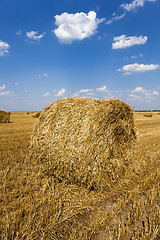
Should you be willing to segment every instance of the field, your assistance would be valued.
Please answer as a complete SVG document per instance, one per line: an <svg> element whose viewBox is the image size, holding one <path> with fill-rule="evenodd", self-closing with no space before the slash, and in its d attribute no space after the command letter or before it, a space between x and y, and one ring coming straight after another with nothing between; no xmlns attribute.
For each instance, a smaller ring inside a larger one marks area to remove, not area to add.
<svg viewBox="0 0 160 240"><path fill-rule="evenodd" d="M60 181L54 176L47 176L41 169L35 160L29 158L28 149L33 128L37 118L33 117L34 113L11 113L11 123L1 123L0 126L0 239L5 240L15 239L40 240L38 239L71 240L79 239L88 240L136 240L140 239L145 240L156 240L160 239L160 113L154 112L148 114L148 116L141 112L134 112L137 137L136 143L127 166L123 175L104 192L97 192L73 184L69 184L65 181Z"/></svg>

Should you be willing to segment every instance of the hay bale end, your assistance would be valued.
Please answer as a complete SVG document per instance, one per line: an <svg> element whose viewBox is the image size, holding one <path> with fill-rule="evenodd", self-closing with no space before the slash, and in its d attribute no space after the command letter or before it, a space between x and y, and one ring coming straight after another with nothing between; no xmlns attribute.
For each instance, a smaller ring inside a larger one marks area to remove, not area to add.
<svg viewBox="0 0 160 240"><path fill-rule="evenodd" d="M117 180L123 171L126 160L126 156L129 152L135 139L133 112L130 106L118 99L105 100L101 100L90 98L72 98L63 99L55 101L48 107L44 109L35 126L29 150L30 152L31 158L36 158L39 164L41 164L43 171L47 174L52 175L60 179L66 179L70 182L78 184L84 184L89 187L97 189L105 188L109 182Z"/></svg>

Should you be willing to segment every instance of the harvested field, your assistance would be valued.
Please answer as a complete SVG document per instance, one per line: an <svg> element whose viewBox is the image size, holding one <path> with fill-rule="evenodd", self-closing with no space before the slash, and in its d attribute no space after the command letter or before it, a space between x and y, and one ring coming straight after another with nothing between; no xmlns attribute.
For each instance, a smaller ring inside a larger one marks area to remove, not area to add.
<svg viewBox="0 0 160 240"><path fill-rule="evenodd" d="M116 240L134 240L138 239L143 240L160 240L160 234L160 150L160 115L153 112L151 118L144 117L142 113L134 113L137 137L135 145L134 151L123 175L119 176L119 180L113 184L107 191L99 193L93 190L89 191L85 186L78 186L77 184L69 183L65 180L61 181L54 176L50 176L41 171L41 166L37 164L37 159L30 161L28 150L33 129L37 119L32 117L32 114L20 113L11 113L11 124L0 124L0 131L0 221L0 239L4 240L13 239L33 239L37 240L41 239L72 240L104 240L109 239Z"/></svg>

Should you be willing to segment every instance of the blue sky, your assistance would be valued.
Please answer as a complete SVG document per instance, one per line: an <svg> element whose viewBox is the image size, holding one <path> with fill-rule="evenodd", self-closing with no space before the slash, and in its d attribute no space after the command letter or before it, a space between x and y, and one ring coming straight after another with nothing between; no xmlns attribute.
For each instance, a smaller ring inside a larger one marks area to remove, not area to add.
<svg viewBox="0 0 160 240"><path fill-rule="evenodd" d="M115 1L97 0L78 1L72 0L6 0L0 2L0 109L8 111L40 111L54 101L61 98L73 96L82 97L92 97L102 99L118 98L128 103L137 110L154 109L160 109L160 0L119 0Z"/></svg>

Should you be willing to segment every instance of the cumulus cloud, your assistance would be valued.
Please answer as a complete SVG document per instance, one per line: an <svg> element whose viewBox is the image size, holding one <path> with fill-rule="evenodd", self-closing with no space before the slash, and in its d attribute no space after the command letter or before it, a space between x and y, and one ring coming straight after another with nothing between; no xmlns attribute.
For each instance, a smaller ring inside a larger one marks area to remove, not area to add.
<svg viewBox="0 0 160 240"><path fill-rule="evenodd" d="M103 87L97 88L96 87L96 91L106 92L107 91L107 87L104 85Z"/></svg>
<svg viewBox="0 0 160 240"><path fill-rule="evenodd" d="M8 54L9 46L10 48L9 44L0 40L0 56L4 56L7 52Z"/></svg>
<svg viewBox="0 0 160 240"><path fill-rule="evenodd" d="M122 69L118 69L117 71L121 71L125 73L122 75L128 75L136 73L141 73L143 72L156 70L160 68L160 65L156 64L152 64L148 65L135 63L133 64L131 64L123 66Z"/></svg>
<svg viewBox="0 0 160 240"><path fill-rule="evenodd" d="M146 37L148 36L144 36L143 38L142 34L140 37L133 36L127 37L126 35L122 35L117 37L116 38L115 36L113 40L116 42L112 43L112 49L118 49L130 47L136 45L145 44L148 38Z"/></svg>
<svg viewBox="0 0 160 240"><path fill-rule="evenodd" d="M144 91L143 87L136 87L135 89L130 92L134 93L136 92L140 92L144 93L145 89Z"/></svg>
<svg viewBox="0 0 160 240"><path fill-rule="evenodd" d="M0 86L0 91L4 90L5 89L5 85L3 84L4 85Z"/></svg>
<svg viewBox="0 0 160 240"><path fill-rule="evenodd" d="M127 11L129 11L129 12L134 10L140 7L143 7L145 2L156 2L156 0L135 0L130 3L124 3L120 6Z"/></svg>
<svg viewBox="0 0 160 240"><path fill-rule="evenodd" d="M66 89L62 88L64 89L59 90L57 94L55 94L57 95L55 96L62 97L66 91Z"/></svg>
<svg viewBox="0 0 160 240"><path fill-rule="evenodd" d="M96 33L96 30L100 22L104 21L104 19L98 19L97 16L96 12L92 11L91 11L87 14L86 14L82 12L74 14L70 14L66 12L61 14L62 15L56 15L55 18L55 24L59 27L55 29L54 32L56 36L60 41L61 43L70 44L75 40L82 40L86 38L88 38Z"/></svg>
<svg viewBox="0 0 160 240"><path fill-rule="evenodd" d="M126 16L126 12L124 12L124 13L120 15L116 15L116 13L114 13L112 18L105 23L108 24L108 25L115 21L117 21L125 17Z"/></svg>
<svg viewBox="0 0 160 240"><path fill-rule="evenodd" d="M38 35L38 31L29 31L31 32L26 32L26 36L31 40L33 40L37 41L44 37L45 33Z"/></svg>
<svg viewBox="0 0 160 240"><path fill-rule="evenodd" d="M51 94L48 92L47 92L43 94L43 97L47 97Z"/></svg>

